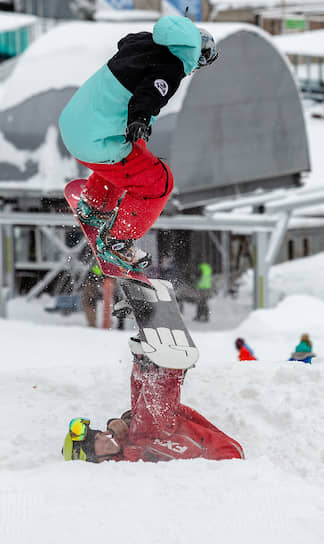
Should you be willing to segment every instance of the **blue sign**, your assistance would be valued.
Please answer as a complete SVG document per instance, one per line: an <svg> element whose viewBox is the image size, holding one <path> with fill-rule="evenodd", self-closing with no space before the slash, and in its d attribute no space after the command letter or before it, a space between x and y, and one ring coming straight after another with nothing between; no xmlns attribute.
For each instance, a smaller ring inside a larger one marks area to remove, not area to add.
<svg viewBox="0 0 324 544"><path fill-rule="evenodd" d="M115 9L134 9L134 0L106 0L107 3Z"/></svg>
<svg viewBox="0 0 324 544"><path fill-rule="evenodd" d="M189 17L193 19L195 21L201 21L202 17L202 11L201 0L169 0L170 3L178 10L180 14L184 15L187 5L189 8L189 14L188 12Z"/></svg>

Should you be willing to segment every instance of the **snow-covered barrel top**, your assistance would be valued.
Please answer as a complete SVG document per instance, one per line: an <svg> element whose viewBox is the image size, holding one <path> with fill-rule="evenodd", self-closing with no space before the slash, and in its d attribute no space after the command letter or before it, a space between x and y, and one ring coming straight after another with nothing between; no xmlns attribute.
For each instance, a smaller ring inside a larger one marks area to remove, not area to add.
<svg viewBox="0 0 324 544"><path fill-rule="evenodd" d="M29 15L13 13L0 12L0 33L9 32L30 26L37 22L37 17Z"/></svg>
<svg viewBox="0 0 324 544"><path fill-rule="evenodd" d="M233 186L250 188L257 185L280 186L294 183L299 173L309 169L308 148L303 115L297 87L287 62L268 35L251 25L219 23L204 23L205 27L214 35L221 56L213 66L185 79L177 93L162 112L154 128L149 147L171 165L180 197L189 202L195 202L197 191L208 198L218 193L234 192ZM0 190L23 185L44 192L55 189L62 190L65 180L77 174L74 161L68 157L58 134L57 123L61 111L75 90L116 52L116 42L128 32L151 31L154 23L111 23L72 22L59 25L36 41L21 58L14 71L4 85L0 116L0 164Z"/></svg>

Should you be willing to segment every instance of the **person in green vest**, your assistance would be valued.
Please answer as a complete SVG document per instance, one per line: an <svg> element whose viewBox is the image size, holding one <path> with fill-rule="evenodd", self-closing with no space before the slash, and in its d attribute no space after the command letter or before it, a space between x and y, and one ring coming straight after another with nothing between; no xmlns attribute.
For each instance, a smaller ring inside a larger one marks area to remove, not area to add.
<svg viewBox="0 0 324 544"><path fill-rule="evenodd" d="M194 320L207 322L209 319L210 313L208 305L208 300L211 294L212 284L212 268L207 262L203 262L198 265L200 276L198 281L196 287L198 294L198 298L196 314Z"/></svg>

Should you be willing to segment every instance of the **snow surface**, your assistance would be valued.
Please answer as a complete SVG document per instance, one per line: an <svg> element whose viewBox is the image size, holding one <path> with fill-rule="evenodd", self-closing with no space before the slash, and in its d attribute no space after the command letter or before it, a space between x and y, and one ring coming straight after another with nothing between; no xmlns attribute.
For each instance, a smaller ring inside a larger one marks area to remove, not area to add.
<svg viewBox="0 0 324 544"><path fill-rule="evenodd" d="M272 37L279 49L288 54L294 54L318 57L324 57L324 30L313 30L313 31L293 33L279 35Z"/></svg>
<svg viewBox="0 0 324 544"><path fill-rule="evenodd" d="M129 320L125 331L84 328L81 323L82 313L66 317L44 312L42 305L49 305L48 299L27 303L25 299L15 299L9 305L9 320L0 320L2 354L0 376L0 403L2 416L2 431L0 435L0 540L2 544L54 544L71 541L86 544L90 540L142 544L187 544L224 542L228 544L282 544L322 544L324 536L324 393L324 290L321 279L324 262L324 253L274 267L271 277L272 297L278 300L287 295L274 309L248 312L251 290L251 278L246 274L238 299L213 298L211 321L207 325L192 322L193 307L185 305L185 317L201 353L197 367L188 373L183 388L182 401L198 410L243 445L247 459L216 462L199 459L156 464L114 462L95 465L81 462L65 463L59 452L70 419L76 416L89 416L94 427L104 427L107 418L116 416L129 407L129 376L131 367L127 344L133 325ZM310 333L316 355L312 365L286 362L303 332ZM233 340L242 335L253 348L259 360L251 363L238 363ZM225 331L217 327L221 321L229 326Z"/></svg>
<svg viewBox="0 0 324 544"><path fill-rule="evenodd" d="M307 10L308 5L311 5L314 10L321 12L323 8L323 4L320 2L314 2L314 0L296 0L293 2L285 2L285 4L277 0L225 0L221 1L217 0L209 0L210 4L215 6L220 11L228 10L232 9L253 8L257 9L266 8L279 7L293 10L295 8L296 10L299 5L302 12L305 8Z"/></svg>
<svg viewBox="0 0 324 544"><path fill-rule="evenodd" d="M33 25L36 23L38 18L34 16L22 14L13 13L9 13L0 11L0 33L8 32Z"/></svg>

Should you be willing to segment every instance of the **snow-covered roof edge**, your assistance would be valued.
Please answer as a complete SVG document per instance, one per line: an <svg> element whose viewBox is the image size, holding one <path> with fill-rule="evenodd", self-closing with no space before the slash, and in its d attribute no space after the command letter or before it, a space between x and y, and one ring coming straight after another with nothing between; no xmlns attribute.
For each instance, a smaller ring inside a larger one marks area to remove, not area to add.
<svg viewBox="0 0 324 544"><path fill-rule="evenodd" d="M17 30L24 27L33 25L37 21L37 17L29 15L13 13L8 14L7 12L0 11L0 33L8 32L12 31Z"/></svg>
<svg viewBox="0 0 324 544"><path fill-rule="evenodd" d="M278 48L288 54L295 54L318 57L324 57L324 29L320 29L306 32L292 33L275 36L273 39Z"/></svg>

